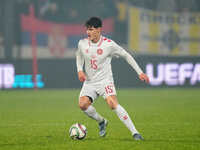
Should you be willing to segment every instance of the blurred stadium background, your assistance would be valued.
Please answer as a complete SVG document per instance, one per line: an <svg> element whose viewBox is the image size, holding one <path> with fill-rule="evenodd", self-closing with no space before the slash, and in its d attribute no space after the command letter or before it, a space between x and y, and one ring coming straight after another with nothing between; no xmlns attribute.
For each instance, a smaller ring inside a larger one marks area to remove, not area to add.
<svg viewBox="0 0 200 150"><path fill-rule="evenodd" d="M85 31L84 26L85 20L92 16L98 16L102 18L104 22L103 30L105 36L108 36L133 54L139 64L143 69L151 78L151 83L147 86L137 80L136 73L132 71L123 60L113 60L113 69L115 77L116 86L124 88L135 87L200 87L200 0L102 0L9 0L0 0L0 89L9 89L54 88L80 88L80 84L77 78L76 72L75 53L79 39L85 37Z"/></svg>
<svg viewBox="0 0 200 150"><path fill-rule="evenodd" d="M143 149L154 150L200 150L200 144L200 95L199 91L200 83L200 0L194 0L0 0L0 150L67 150L86 150L90 149L101 150L119 150L130 149L139 150ZM94 104L98 111L109 120L107 137L99 139L97 125L93 120L84 115L77 105L81 84L77 78L75 53L79 39L85 37L84 23L90 16L99 16L104 20L103 34L114 40L132 54L142 68L150 78L150 84L148 85L138 80L137 75L123 59L113 59L112 66L120 104L125 107L138 129L146 140L142 142L134 141L129 132L110 109L106 105L101 98ZM79 142L71 140L68 136L68 130L74 122L84 123L89 131L86 140ZM25 90L36 88L45 90Z"/></svg>

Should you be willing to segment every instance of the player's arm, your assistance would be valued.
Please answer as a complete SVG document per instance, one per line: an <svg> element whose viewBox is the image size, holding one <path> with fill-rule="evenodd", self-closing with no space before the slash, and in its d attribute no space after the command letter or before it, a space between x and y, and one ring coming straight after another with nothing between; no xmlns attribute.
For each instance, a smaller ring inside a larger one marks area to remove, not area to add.
<svg viewBox="0 0 200 150"><path fill-rule="evenodd" d="M144 73L143 72L133 57L121 47L115 43L113 43L113 46L114 50L112 55L120 56L124 58L131 66L137 73L139 77L139 79L142 81L146 81L144 82L149 83L149 79L147 75Z"/></svg>
<svg viewBox="0 0 200 150"><path fill-rule="evenodd" d="M86 76L83 70L84 63L84 59L81 52L80 47L80 43L79 41L78 49L76 53L76 63L77 67L78 77L80 81L80 82L84 82L86 80Z"/></svg>

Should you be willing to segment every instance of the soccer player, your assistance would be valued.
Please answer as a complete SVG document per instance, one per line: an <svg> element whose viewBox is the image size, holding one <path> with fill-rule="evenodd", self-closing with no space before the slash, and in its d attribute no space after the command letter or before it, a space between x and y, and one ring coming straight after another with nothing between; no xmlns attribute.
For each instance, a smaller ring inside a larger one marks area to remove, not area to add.
<svg viewBox="0 0 200 150"><path fill-rule="evenodd" d="M102 22L100 18L96 17L92 17L86 21L85 25L86 27L86 31L88 38L80 40L78 44L78 49L76 53L76 60L78 76L80 82L84 82L80 93L79 100L79 106L82 111L88 116L97 121L99 125L99 135L103 138L106 134L106 127L108 122L105 118L100 115L92 105L92 103L99 97L97 96L102 96L106 101L110 108L116 113L119 118L126 126L132 134L135 140L143 140L143 137L139 134L127 112L118 102L116 95L116 93L111 67L111 60L113 56L119 56L124 58L131 66L135 70L139 76L139 79L148 83L149 83L149 79L147 75L143 73L143 72L138 65L132 56L128 53L121 47L113 41L101 35L102 26Z"/></svg>

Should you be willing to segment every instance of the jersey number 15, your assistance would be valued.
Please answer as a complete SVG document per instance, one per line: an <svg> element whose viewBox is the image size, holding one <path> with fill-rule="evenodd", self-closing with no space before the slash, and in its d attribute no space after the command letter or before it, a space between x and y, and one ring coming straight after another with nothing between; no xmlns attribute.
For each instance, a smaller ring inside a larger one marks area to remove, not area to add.
<svg viewBox="0 0 200 150"><path fill-rule="evenodd" d="M98 68L97 65L97 60L93 59L90 60L91 65L91 69L92 68L96 70Z"/></svg>

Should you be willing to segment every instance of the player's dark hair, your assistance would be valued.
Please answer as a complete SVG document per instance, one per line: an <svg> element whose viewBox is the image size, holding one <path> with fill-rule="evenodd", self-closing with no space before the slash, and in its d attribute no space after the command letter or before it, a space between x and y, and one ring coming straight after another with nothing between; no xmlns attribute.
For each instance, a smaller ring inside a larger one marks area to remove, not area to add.
<svg viewBox="0 0 200 150"><path fill-rule="evenodd" d="M102 22L100 18L96 17L91 17L90 19L86 21L85 25L87 28L90 27L99 28L97 27L102 27Z"/></svg>

